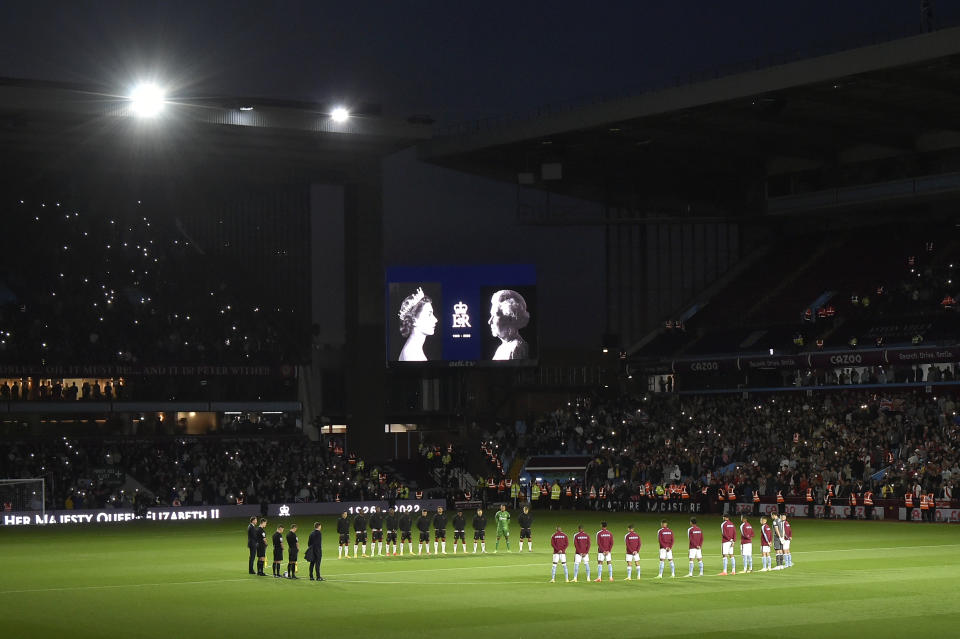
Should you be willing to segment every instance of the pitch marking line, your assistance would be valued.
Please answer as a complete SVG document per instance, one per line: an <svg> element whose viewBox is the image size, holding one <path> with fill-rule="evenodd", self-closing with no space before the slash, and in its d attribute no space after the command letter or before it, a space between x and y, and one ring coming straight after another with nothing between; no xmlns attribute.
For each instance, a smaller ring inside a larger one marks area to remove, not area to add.
<svg viewBox="0 0 960 639"><path fill-rule="evenodd" d="M248 581L250 579L239 578L234 579L207 580L197 581L163 582L132 584L102 585L64 587L35 589L12 590L0 591L0 595L11 594L72 591L85 590L129 588L163 586L194 585Z"/></svg>

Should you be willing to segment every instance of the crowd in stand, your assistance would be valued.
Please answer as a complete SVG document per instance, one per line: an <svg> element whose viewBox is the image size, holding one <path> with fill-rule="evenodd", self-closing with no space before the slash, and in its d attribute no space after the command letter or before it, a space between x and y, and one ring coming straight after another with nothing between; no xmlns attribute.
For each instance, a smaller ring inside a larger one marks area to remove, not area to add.
<svg viewBox="0 0 960 639"><path fill-rule="evenodd" d="M104 379L102 386L99 380L83 380L81 386L75 381L67 383L57 379L38 379L34 384L33 380L12 378L0 380L0 401L34 400L45 401L109 401L123 398L123 382L118 379Z"/></svg>
<svg viewBox="0 0 960 639"><path fill-rule="evenodd" d="M596 490L618 499L636 493L649 482L654 485L686 484L691 492L706 486L734 485L744 494L805 496L809 487L821 503L830 485L841 496L861 483L881 494L902 497L908 490L947 496L960 475L960 420L956 413L960 403L954 394L933 394L917 391L878 394L865 391L766 394L747 398L737 395L669 396L639 396L610 401L580 399L536 420L520 434L516 429L503 430L499 445L527 456L537 454L587 455L591 458L582 482L573 482L572 492Z"/></svg>
<svg viewBox="0 0 960 639"><path fill-rule="evenodd" d="M213 437L106 440L93 438L74 440L66 438L0 444L0 477L47 477L48 508L68 508L130 507L139 492L149 493L149 503L160 505L218 505L244 503L250 504L307 501L341 501L405 497L407 490L378 467L368 468L362 459L344 452L341 444L335 438L315 444L303 436L275 437L268 438L223 438ZM123 488L127 474L143 487L130 490Z"/></svg>
<svg viewBox="0 0 960 639"><path fill-rule="evenodd" d="M0 359L6 363L37 365L64 363L103 364L214 363L218 364L299 363L308 355L309 329L303 309L286 301L270 286L257 286L232 262L225 262L222 256L201 249L175 222L152 220L131 203L122 214L82 211L54 201L7 200L0 202L5 228L0 237L0 249L7 258L0 268Z"/></svg>

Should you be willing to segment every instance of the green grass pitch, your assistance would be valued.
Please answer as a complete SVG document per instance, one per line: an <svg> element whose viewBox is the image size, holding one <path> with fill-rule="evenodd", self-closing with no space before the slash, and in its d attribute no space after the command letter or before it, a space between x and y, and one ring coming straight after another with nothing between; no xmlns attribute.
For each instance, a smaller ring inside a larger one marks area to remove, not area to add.
<svg viewBox="0 0 960 639"><path fill-rule="evenodd" d="M593 538L601 520L598 513L535 513L534 552L503 552L492 554L495 542L488 538L487 555L453 555L448 541L448 556L337 560L334 519L324 518L324 582L310 582L301 558L299 581L247 576L246 520L89 526L82 528L0 528L0 626L3 637L295 637L319 635L389 637L589 637L908 637L918 633L955 637L960 624L960 526L940 524L792 520L794 568L782 571L720 577L719 517L700 517L705 534L705 578L686 579L686 516L669 516L677 537L677 579L654 580L657 570L656 533L659 515L607 514L614 535L615 583L578 583L550 583L549 537L559 523L571 538L580 522ZM634 523L643 540L641 581L625 581L623 538L628 523ZM303 550L313 520L298 520ZM759 547L755 540L755 571L760 567ZM567 561L573 576L572 542ZM279 519L267 526L271 535Z"/></svg>

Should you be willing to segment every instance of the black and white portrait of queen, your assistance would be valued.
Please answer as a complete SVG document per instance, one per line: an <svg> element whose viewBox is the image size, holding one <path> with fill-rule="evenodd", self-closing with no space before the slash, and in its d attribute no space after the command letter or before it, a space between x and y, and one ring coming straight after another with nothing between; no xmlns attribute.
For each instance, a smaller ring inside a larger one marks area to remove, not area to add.
<svg viewBox="0 0 960 639"><path fill-rule="evenodd" d="M433 301L430 296L426 295L422 288L418 288L415 292L404 298L400 305L398 315L399 321L399 331L406 340L399 354L399 361L427 361L427 357L424 351L424 345L427 337L434 335L438 321L434 313Z"/></svg>
<svg viewBox="0 0 960 639"><path fill-rule="evenodd" d="M490 317L488 321L492 336L499 338L501 342L493 355L492 360L520 360L529 358L529 348L519 331L527 327L530 317L525 299L521 294L514 290L505 289L494 292L491 299Z"/></svg>

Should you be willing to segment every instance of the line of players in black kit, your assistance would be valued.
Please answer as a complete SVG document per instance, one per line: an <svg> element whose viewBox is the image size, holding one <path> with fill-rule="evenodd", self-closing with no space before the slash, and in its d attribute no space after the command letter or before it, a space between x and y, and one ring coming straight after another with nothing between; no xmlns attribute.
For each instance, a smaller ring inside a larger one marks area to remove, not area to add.
<svg viewBox="0 0 960 639"><path fill-rule="evenodd" d="M272 537L273 551L273 577L278 578L298 579L296 572L299 553L299 540L297 534L297 524L291 524L290 529L286 536L288 558L286 571L282 570L284 547L284 526L279 525ZM249 559L248 570L251 575L266 576L264 571L266 559L267 539L267 519L263 518L258 521L257 517L251 517L247 530L248 538ZM311 581L323 581L320 571L322 556L322 525L315 521L314 528L309 537L306 551L303 557L310 563L309 576ZM257 563L257 570L253 571L255 558Z"/></svg>
<svg viewBox="0 0 960 639"><path fill-rule="evenodd" d="M462 545L463 552L467 554L466 527L467 523L462 511L458 511L451 521L441 506L433 516L425 509L417 517L406 511L398 513L395 508L391 508L385 513L373 506L368 514L358 513L351 520L348 512L344 511L336 523L339 537L338 558L350 558L350 532L354 533L353 557L403 556L405 541L409 555L413 553L412 531L415 524L419 534L417 555L430 555L430 532L433 528L433 555L446 554L447 528L449 524L453 529L453 554L457 553L458 543ZM487 526L487 520L483 510L479 508L472 520L473 538L473 552L486 553L485 531ZM509 552L509 515L504 504L494 517L497 523L496 553L502 537L505 541ZM523 540L527 541L528 550L532 551L531 527L533 518L526 506L518 517L521 551ZM368 527L370 532L369 553L368 548Z"/></svg>
<svg viewBox="0 0 960 639"><path fill-rule="evenodd" d="M348 558L351 527L354 533L354 557L403 556L403 543L407 541L409 554L413 554L412 531L415 519L419 537L418 554L430 554L430 530L434 531L434 554L446 554L446 531L449 517L441 506L433 516L425 509L415 518L408 512L397 513L393 507L384 513L373 506L368 513L358 513L351 519L345 510L337 522L337 531L339 535L338 558ZM279 525L272 536L273 552L273 577L296 579L299 544L296 524L292 524L284 539L284 525ZM251 517L247 530L249 555L248 572L253 575L265 576L267 541L267 518ZM304 557L310 564L309 577L311 581L323 581L320 570L322 555L322 525L315 521ZM485 535L487 520L483 510L479 508L472 520L473 538L473 552L487 553ZM466 554L466 520L461 510L449 523L454 530L453 551L456 555L458 541ZM532 516L526 506L517 519L521 528L519 553L523 544L526 539L528 551L532 552ZM496 552L503 537L509 552L509 515L504 504L494 517L497 523ZM285 540L288 552L286 571L282 570L284 547ZM367 535L368 525L371 533L370 554L367 553Z"/></svg>

